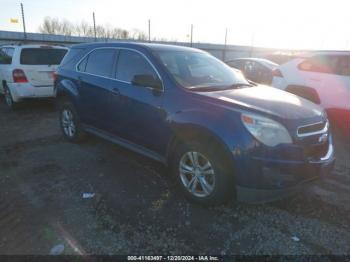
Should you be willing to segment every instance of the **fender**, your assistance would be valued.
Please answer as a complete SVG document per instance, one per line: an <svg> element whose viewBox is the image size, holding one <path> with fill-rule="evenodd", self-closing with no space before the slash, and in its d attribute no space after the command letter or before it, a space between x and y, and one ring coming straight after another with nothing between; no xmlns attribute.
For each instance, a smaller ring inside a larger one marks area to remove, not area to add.
<svg viewBox="0 0 350 262"><path fill-rule="evenodd" d="M74 83L70 80L66 79L62 79L64 80L59 81L56 85L57 98L60 98L65 97L69 99L76 105L77 105L77 101L79 100L79 93L78 89Z"/></svg>
<svg viewBox="0 0 350 262"><path fill-rule="evenodd" d="M220 147L225 151L225 156L230 158L234 162L234 156L231 152L241 145L245 140L238 141L234 135L238 130L237 125L241 125L240 119L236 119L234 114L230 114L230 111L226 110L217 106L217 110L208 111L203 108L176 112L175 114L169 115L168 120L173 133L173 135L168 144L166 156L168 160L172 152L172 151L181 140L192 139L202 139L208 142L209 146L215 145ZM221 120L225 119L225 121Z"/></svg>

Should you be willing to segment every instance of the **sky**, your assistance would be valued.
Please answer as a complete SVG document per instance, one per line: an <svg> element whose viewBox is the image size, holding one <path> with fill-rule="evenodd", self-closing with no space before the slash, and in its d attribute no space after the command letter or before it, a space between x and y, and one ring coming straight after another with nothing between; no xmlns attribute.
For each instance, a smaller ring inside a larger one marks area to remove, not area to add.
<svg viewBox="0 0 350 262"><path fill-rule="evenodd" d="M95 0L0 0L0 30L15 31L22 31L20 3L24 5L27 32L38 32L38 28L46 16L62 19L66 19L74 23L84 20L92 24L92 12L95 12L96 24L114 26L129 30L138 29L148 32L148 19L151 19L151 36L170 40L189 41L190 30L193 23L193 42L217 43L223 44L225 40L225 31L227 27L227 43L231 44L290 49L325 49L350 50L350 1L346 0L217 0ZM10 24L10 18L19 18L20 24Z"/></svg>

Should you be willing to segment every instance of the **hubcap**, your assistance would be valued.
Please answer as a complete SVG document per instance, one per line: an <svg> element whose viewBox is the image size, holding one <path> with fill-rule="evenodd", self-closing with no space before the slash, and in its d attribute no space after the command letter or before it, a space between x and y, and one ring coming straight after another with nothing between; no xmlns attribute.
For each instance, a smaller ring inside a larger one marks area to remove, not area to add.
<svg viewBox="0 0 350 262"><path fill-rule="evenodd" d="M72 112L68 109L64 109L62 112L61 118L62 124L63 129L66 136L67 135L69 137L73 137L75 134L75 130L76 130L74 121Z"/></svg>
<svg viewBox="0 0 350 262"><path fill-rule="evenodd" d="M215 186L215 173L213 168L211 164L207 158L199 152L192 151L184 154L180 161L179 167L180 177L183 184L188 191L193 195L197 197L204 197L209 196L212 192Z"/></svg>

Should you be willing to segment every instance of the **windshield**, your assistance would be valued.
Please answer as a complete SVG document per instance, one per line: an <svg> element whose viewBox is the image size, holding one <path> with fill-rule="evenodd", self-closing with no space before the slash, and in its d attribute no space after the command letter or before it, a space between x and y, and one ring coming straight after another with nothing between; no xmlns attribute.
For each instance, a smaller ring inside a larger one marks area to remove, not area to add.
<svg viewBox="0 0 350 262"><path fill-rule="evenodd" d="M248 81L238 71L234 70L216 58L206 53L191 51L157 51L156 53L163 64L180 85L186 88L193 89L199 88L222 89L232 87L245 86L249 85Z"/></svg>

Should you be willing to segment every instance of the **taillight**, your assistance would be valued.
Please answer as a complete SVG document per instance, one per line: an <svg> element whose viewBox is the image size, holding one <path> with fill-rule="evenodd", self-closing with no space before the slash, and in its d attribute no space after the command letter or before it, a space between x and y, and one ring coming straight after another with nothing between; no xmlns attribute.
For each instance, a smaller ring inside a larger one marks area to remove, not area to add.
<svg viewBox="0 0 350 262"><path fill-rule="evenodd" d="M12 73L13 77L13 81L16 83L27 83L28 81L24 72L22 69L14 69Z"/></svg>
<svg viewBox="0 0 350 262"><path fill-rule="evenodd" d="M272 72L273 77L283 77L283 76L280 70L278 69L274 69Z"/></svg>
<svg viewBox="0 0 350 262"><path fill-rule="evenodd" d="M52 74L53 81L56 82L58 75L56 71L55 70Z"/></svg>

